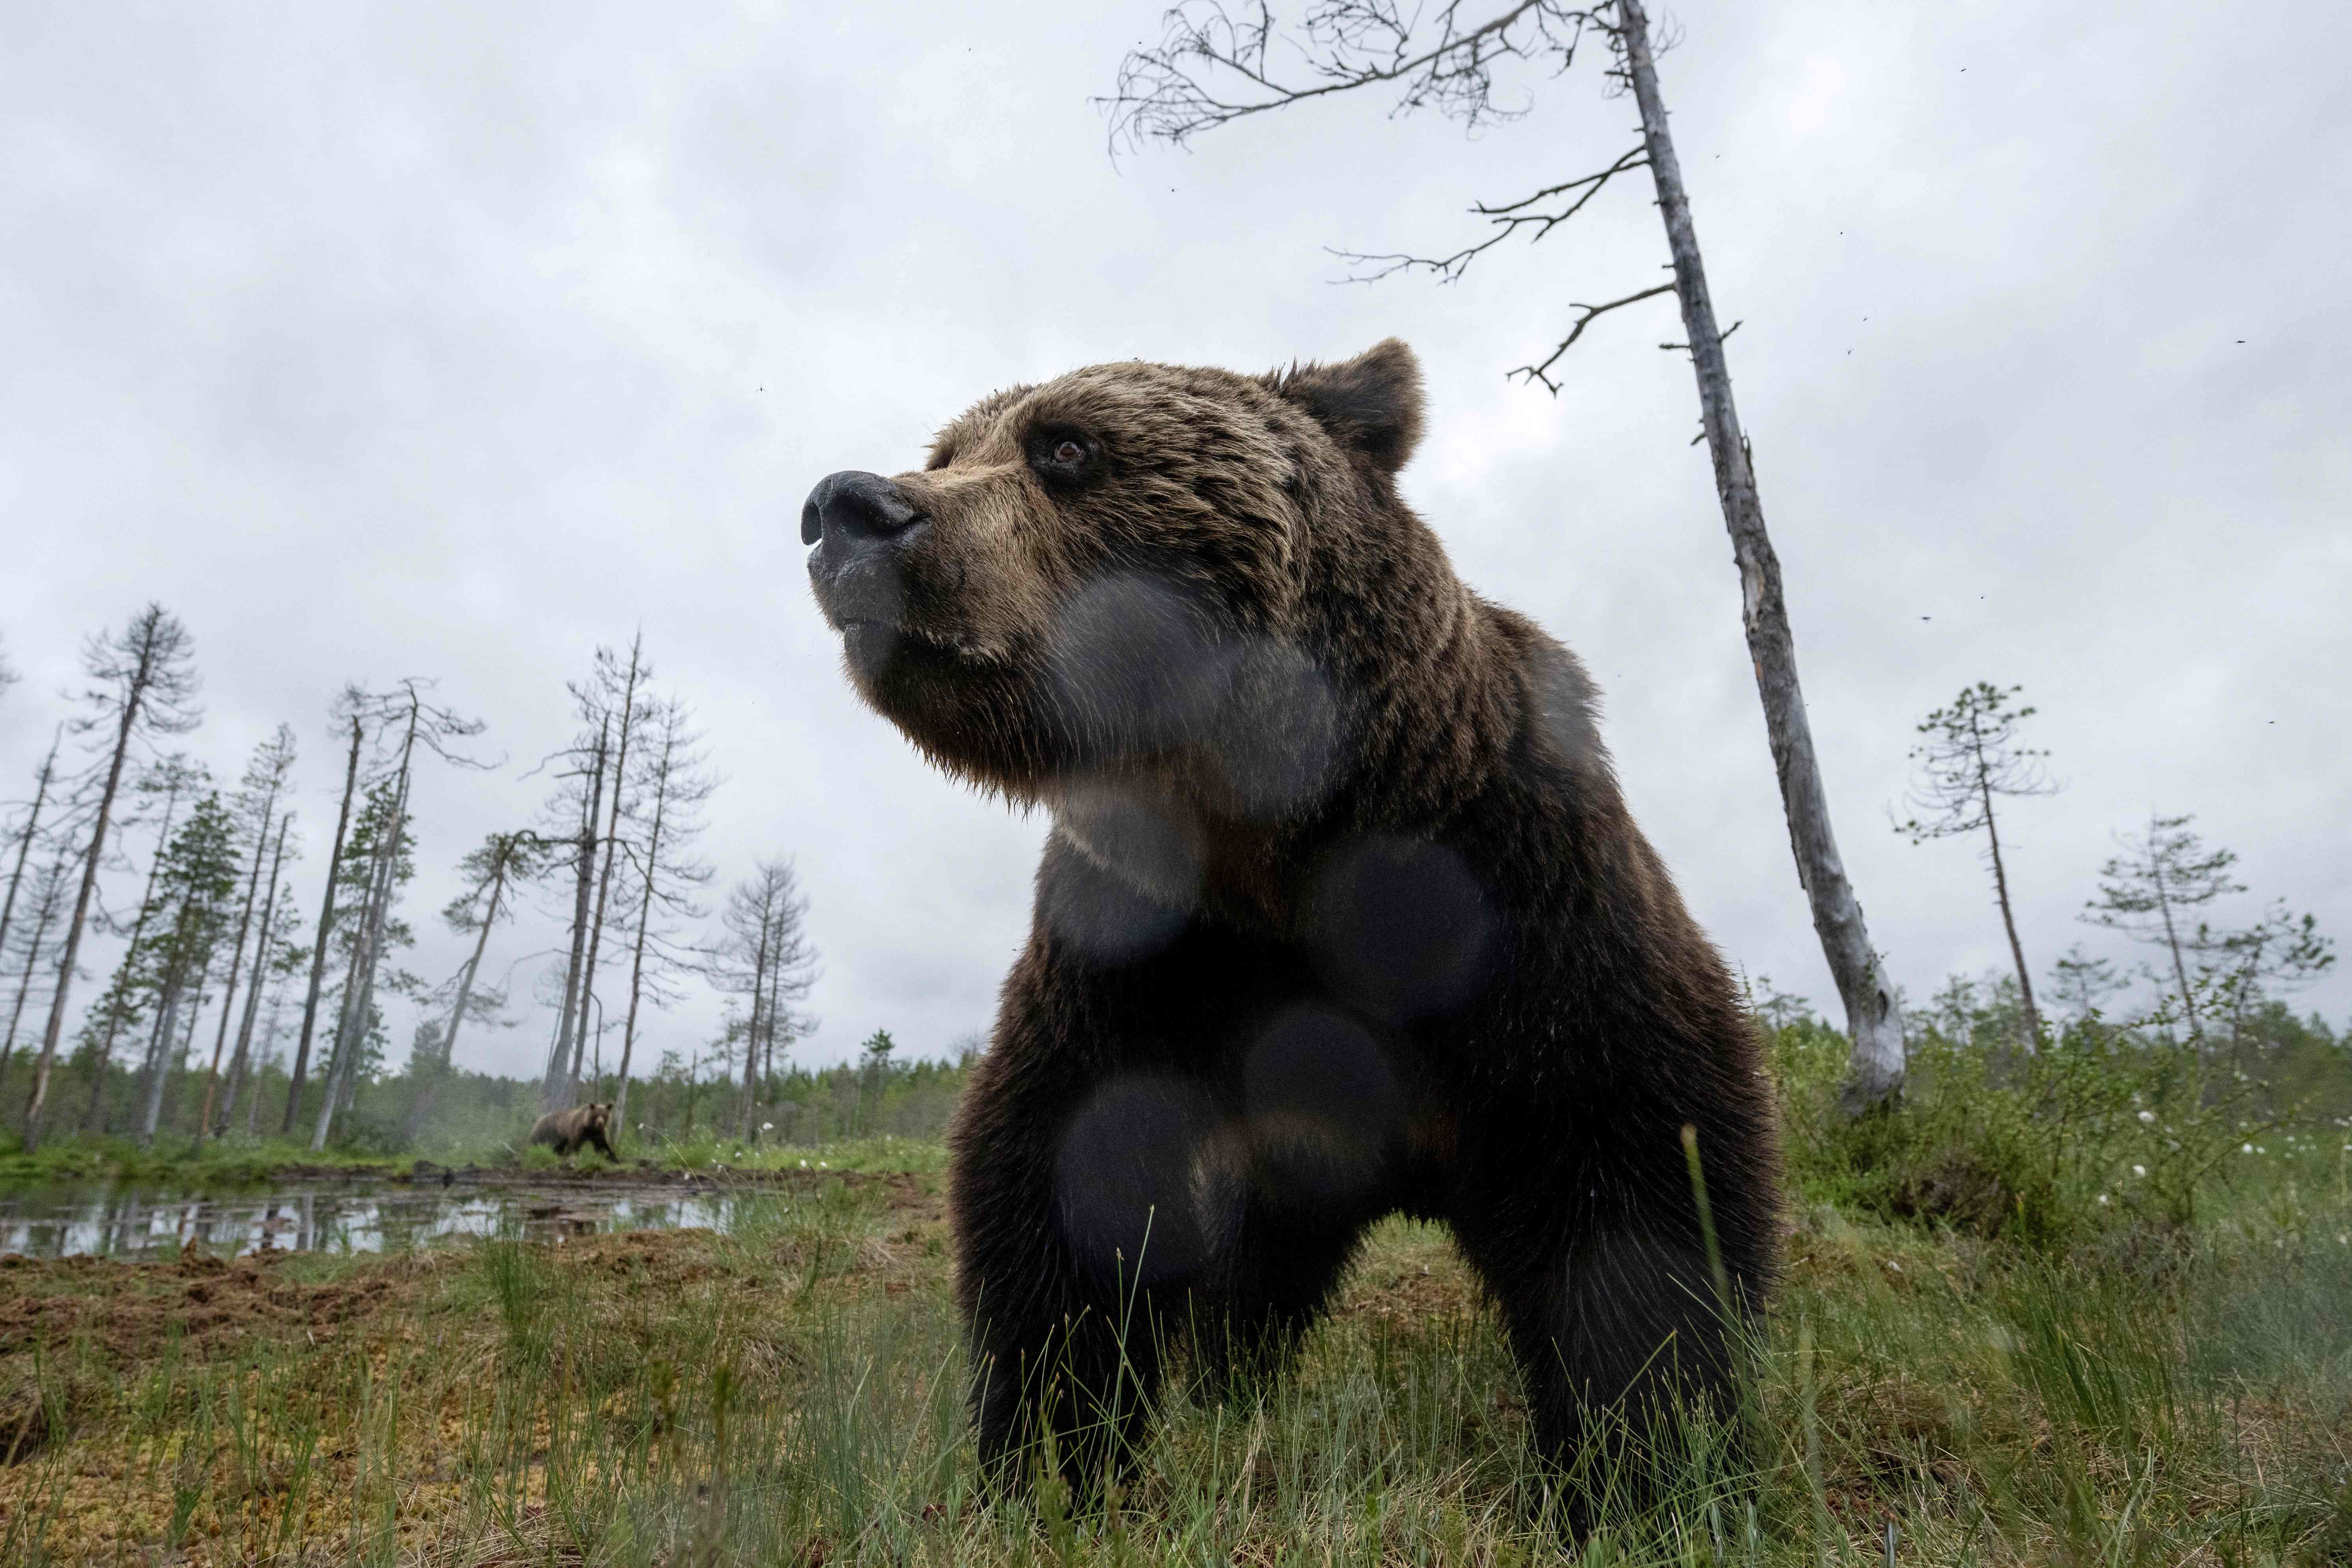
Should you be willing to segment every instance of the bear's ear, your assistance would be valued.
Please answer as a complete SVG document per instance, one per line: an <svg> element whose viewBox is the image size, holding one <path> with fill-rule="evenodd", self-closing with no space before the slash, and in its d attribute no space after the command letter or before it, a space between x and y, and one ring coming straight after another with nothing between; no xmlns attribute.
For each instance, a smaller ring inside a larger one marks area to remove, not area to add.
<svg viewBox="0 0 2352 1568"><path fill-rule="evenodd" d="M1352 359L1334 364L1310 364L1268 374L1264 380L1269 389L1309 412L1339 445L1367 458L1381 472L1393 474L1410 458L1423 430L1423 396L1418 362L1410 347L1391 337Z"/></svg>

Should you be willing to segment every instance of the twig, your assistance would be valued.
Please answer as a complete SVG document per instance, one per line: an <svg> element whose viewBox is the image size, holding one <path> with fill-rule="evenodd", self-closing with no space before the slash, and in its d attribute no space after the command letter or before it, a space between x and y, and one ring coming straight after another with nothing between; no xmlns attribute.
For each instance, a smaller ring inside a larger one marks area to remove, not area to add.
<svg viewBox="0 0 2352 1568"><path fill-rule="evenodd" d="M1523 377L1532 384L1540 384L1555 396L1561 387L1547 374L1594 320L1604 314L1647 299L1674 292L1675 284L1665 283L1597 306L1571 301L1571 308L1580 312L1568 334L1554 349L1549 356L1538 363L1518 367L1507 374L1509 377Z"/></svg>
<svg viewBox="0 0 2352 1568"><path fill-rule="evenodd" d="M1370 86L1403 85L1396 113L1433 106L1469 123L1516 118L1525 110L1502 108L1493 102L1493 68L1497 61L1557 53L1565 70L1585 29L1609 30L1592 13L1549 0L1520 0L1480 25L1462 28L1456 19L1461 0L1449 0L1430 18L1402 10L1395 0L1344 0L1309 7L1302 30L1321 49L1304 62L1312 85L1292 85L1275 77L1267 58L1276 27L1270 8L1260 0L1237 18L1216 0L1202 5L1179 5L1165 13L1160 45L1130 52L1122 62L1113 95L1095 101L1109 114L1112 147L1160 140L1183 146L1196 134L1251 115ZM1211 90L1199 78L1223 71L1238 78L1254 94L1232 100ZM1435 40L1419 53L1407 53L1412 38L1433 20Z"/></svg>
<svg viewBox="0 0 2352 1568"><path fill-rule="evenodd" d="M1349 282L1372 282L1401 272L1423 269L1436 273L1443 282L1456 282L1475 258L1517 234L1524 227L1534 226L1529 243L1540 242L1557 226L1573 217L1618 174L1648 165L1644 150L1637 144L1601 171L1540 190L1514 202L1499 205L1475 204L1470 212L1488 219L1496 231L1485 239L1444 258L1429 258L1400 253L1372 254L1334 250L1328 252L1356 266L1374 266L1377 269L1343 279ZM1571 192L1580 192L1563 208L1555 212L1527 212L1532 205Z"/></svg>

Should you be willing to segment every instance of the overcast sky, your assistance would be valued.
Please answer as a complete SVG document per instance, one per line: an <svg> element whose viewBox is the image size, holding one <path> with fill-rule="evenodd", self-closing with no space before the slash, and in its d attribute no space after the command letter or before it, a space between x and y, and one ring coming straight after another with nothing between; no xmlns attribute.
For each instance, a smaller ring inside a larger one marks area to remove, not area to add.
<svg viewBox="0 0 2352 1568"><path fill-rule="evenodd" d="M1476 234L1461 209L1587 172L1634 141L1631 104L1603 100L1592 68L1534 87L1532 113L1476 137L1374 100L1327 102L1113 163L1096 108L1124 49L1155 34L1160 0L1106 5L143 5L17 0L0 17L0 635L26 681L0 698L0 794L25 794L87 635L161 598L196 637L209 721L190 742L225 780L281 719L302 737L300 903L315 910L339 774L324 710L340 683L430 675L514 764L488 778L434 770L418 782L417 972L439 980L463 952L431 919L467 847L530 815L547 784L520 774L569 731L562 682L641 626L664 687L694 703L723 777L704 849L730 881L768 853L797 858L824 963L808 1059L839 1059L878 1026L927 1054L983 1027L1025 921L1043 825L947 784L852 697L807 589L796 512L822 474L915 467L929 433L993 387L1130 356L1255 370L1406 338L1426 367L1431 433L1402 482L1473 586L1541 620L1593 667L1626 793L1699 917L1735 962L1821 1004L1834 1000L1789 854L1685 360L1670 300L1606 319L1573 351L1557 399L1504 379L1562 331L1570 305L1647 286L1665 258L1646 188L1626 184L1541 247L1492 253L1460 284L1346 286L1326 247L1451 248ZM2273 895L2352 937L2348 300L2339 277L2352 247L2352 13L2315 5L2251 26L2181 4L1906 5L1776 3L1689 5L1662 73L1754 448L1842 849L1891 971L1916 999L1950 973L2007 963L1987 875L1966 843L1913 847L1889 830L1916 720L1975 679L2023 684L2064 791L2004 818L2023 942L2039 973L2072 942L2123 952L2074 921L2116 828L2177 812L2242 856L2243 917ZM533 1071L548 1035L541 1016L460 1047L470 1066ZM653 1023L641 1060L708 1037L719 1006L705 994ZM498 936L493 967L550 945L551 914ZM2341 1022L2352 973L2306 994Z"/></svg>

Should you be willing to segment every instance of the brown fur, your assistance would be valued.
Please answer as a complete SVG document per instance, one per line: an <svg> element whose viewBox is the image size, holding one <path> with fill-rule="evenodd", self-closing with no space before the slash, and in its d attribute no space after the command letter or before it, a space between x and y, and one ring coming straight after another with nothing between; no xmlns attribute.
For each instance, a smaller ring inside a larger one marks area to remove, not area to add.
<svg viewBox="0 0 2352 1568"><path fill-rule="evenodd" d="M1129 1375L1151 1385L1159 1351L1117 1331L1133 1307L1210 1331L1199 1352L1212 1371L1281 1352L1322 1306L1365 1225L1396 1209L1444 1220L1499 1303L1527 1377L1538 1444L1563 1463L1587 1440L1633 1452L1673 1387L1729 1405L1738 1354L1719 1317L1679 1134L1696 1126L1737 1311L1752 1310L1770 1280L1779 1161L1753 1037L1727 973L1626 810L1594 721L1596 697L1580 663L1528 619L1473 595L1393 482L1423 425L1417 365L1392 339L1349 363L1258 375L1128 362L993 395L942 430L920 472L829 478L803 512L813 580L859 693L950 774L1052 813L1032 930L951 1134L960 1289L974 1337L982 1451L1001 1468L1054 1426L1067 1474L1090 1485L1119 1436L1092 1415Z"/></svg>
<svg viewBox="0 0 2352 1568"><path fill-rule="evenodd" d="M619 1159L607 1137L613 1106L607 1103L592 1103L542 1115L533 1127L528 1142L532 1144L551 1144L558 1157L566 1157L584 1145L593 1145L610 1160Z"/></svg>

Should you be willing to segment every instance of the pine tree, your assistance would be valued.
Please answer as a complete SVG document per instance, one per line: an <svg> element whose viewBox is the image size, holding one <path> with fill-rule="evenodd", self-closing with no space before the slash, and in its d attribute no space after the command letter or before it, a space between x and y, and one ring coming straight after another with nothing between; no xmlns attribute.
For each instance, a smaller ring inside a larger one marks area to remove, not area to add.
<svg viewBox="0 0 2352 1568"><path fill-rule="evenodd" d="M1922 815L1896 826L1915 845L1942 838L1984 833L1987 857L2021 997L2030 1052L2042 1038L2042 1025L2014 915L1996 814L1995 800L2048 795L2056 789L2042 766L2047 753L2018 743L2019 728L2036 710L2011 705L2021 688L2000 689L1986 681L1964 689L1948 707L1937 709L1916 729L1927 740L1909 753L1919 771L1909 802Z"/></svg>
<svg viewBox="0 0 2352 1568"><path fill-rule="evenodd" d="M2227 848L2208 849L2189 826L2193 816L2152 816L2145 832L2135 837L2116 837L2125 852L2107 860L2099 872L2098 897L2088 902L2080 919L2163 948L2170 961L2178 995L2192 1038L2202 1037L2203 1026L2198 998L2189 976L2188 957L2195 932L2187 925L2194 911L2228 894L2245 890L2229 873L2237 858Z"/></svg>
<svg viewBox="0 0 2352 1568"><path fill-rule="evenodd" d="M179 1026L183 1007L191 1009L190 1025L208 972L231 922L238 868L234 819L215 792L199 799L171 842L156 877L155 905L144 921L156 933L144 956L146 981L156 997L158 1017L143 1071L143 1106L137 1132L142 1148L151 1145L160 1124L173 1055L185 1047Z"/></svg>
<svg viewBox="0 0 2352 1568"><path fill-rule="evenodd" d="M2220 1000L2229 1012L2231 1051L2243 1051L2248 1018L2280 990L2296 988L2320 979L2336 963L2332 941L2319 931L2315 917L2308 912L2296 916L2282 900L2274 901L2251 927L2221 929L2203 921L2185 944L2199 955L2199 990Z"/></svg>
<svg viewBox="0 0 2352 1568"><path fill-rule="evenodd" d="M415 871L415 841L401 797L403 781L396 773L382 778L364 793L345 846L346 866L337 879L343 889L343 905L335 912L331 942L341 976L329 993L335 1001L334 1024L320 1074L321 1091L310 1147L320 1151L363 1072L362 1061L382 1022L376 994L379 988L394 992L413 988L413 976L385 965L385 959L414 946L412 929L394 912Z"/></svg>
<svg viewBox="0 0 2352 1568"><path fill-rule="evenodd" d="M129 931L127 945L110 986L84 1020L78 1058L87 1062L89 1092L82 1120L84 1132L96 1132L101 1125L105 1086L117 1039L127 1031L135 1031L144 1016L148 999L142 965L157 884L171 842L175 814L180 799L207 786L208 776L203 768L183 754L165 756L141 772L135 792L141 798L161 797L155 846L142 896Z"/></svg>

